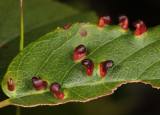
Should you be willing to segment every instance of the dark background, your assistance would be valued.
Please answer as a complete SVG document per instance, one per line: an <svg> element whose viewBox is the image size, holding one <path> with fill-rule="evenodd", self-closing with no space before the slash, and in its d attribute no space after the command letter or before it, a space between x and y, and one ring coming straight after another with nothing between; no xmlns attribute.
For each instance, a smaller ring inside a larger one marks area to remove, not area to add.
<svg viewBox="0 0 160 115"><path fill-rule="evenodd" d="M57 115L98 115L152 115L160 115L160 90L152 88L150 85L146 85L141 83L134 83L132 84L122 85L122 87L118 88L119 89L115 91L115 93L109 96L104 97L85 103L68 103L63 105L55 106L50 107L50 106L37 107L33 108L22 108L22 115L29 115L27 114L34 115L48 115L52 114ZM66 0L59 0L59 1L69 5L84 12L91 10L96 12L98 16L105 14L109 14L110 15L112 19L112 23L110 24L118 24L117 20L117 16L121 14L126 14L128 17L130 21L130 29L134 29L132 25L133 21L140 19L144 21L146 23L147 27L152 27L160 24L160 1L156 0L121 0ZM3 113L10 115L15 114L15 110L16 111L14 106L9 106L11 107L6 107L0 110ZM4 99L8 98L3 95L1 95Z"/></svg>
<svg viewBox="0 0 160 115"><path fill-rule="evenodd" d="M144 21L148 27L150 27L155 26L160 24L160 1L158 0L58 0L72 6L73 7L77 8L84 11L88 10L92 10L96 12L98 16L105 14L109 14L112 18L112 24L114 24L118 23L117 20L117 16L121 14L123 14L127 15L130 21L130 27L131 27L134 20L140 19Z"/></svg>

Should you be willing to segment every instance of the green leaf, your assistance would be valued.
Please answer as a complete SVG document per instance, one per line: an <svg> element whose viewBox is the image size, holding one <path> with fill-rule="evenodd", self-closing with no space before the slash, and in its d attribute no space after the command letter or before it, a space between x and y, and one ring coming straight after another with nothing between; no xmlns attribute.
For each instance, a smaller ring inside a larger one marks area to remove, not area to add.
<svg viewBox="0 0 160 115"><path fill-rule="evenodd" d="M76 10L72 8L71 8L66 5L53 0L30 0L24 0L24 28L25 32L28 32L34 29L44 26L53 22L53 21L57 21L65 18L72 15L79 13L80 12ZM20 33L20 1L18 0L1 0L0 3L0 45L1 46L11 40L17 37L19 37Z"/></svg>
<svg viewBox="0 0 160 115"><path fill-rule="evenodd" d="M60 20L54 21L53 22L48 24L41 27L35 28L37 29L33 29L30 31L25 33L24 38L25 36L25 40L24 44L25 46L32 42L46 33L47 33L55 29L59 26L62 26L60 27L67 25L68 23L83 22L95 22L97 21L97 17L94 12L88 12L84 13L79 13L65 18ZM6 72L8 66L12 60L19 52L19 37L17 37L4 45L9 48L0 48L0 79L0 85L1 83L3 78Z"/></svg>
<svg viewBox="0 0 160 115"><path fill-rule="evenodd" d="M153 87L160 87L160 73L159 68L160 58L160 26L148 29L146 33L138 37L135 37L133 32L129 31L124 31L118 26L105 26L104 28L100 28L95 24L81 24L77 23L72 26L69 30L66 30L59 28L54 31L47 34L36 41L32 43L28 46L12 61L4 78L2 84L2 88L6 95L10 96L10 102L13 104L23 106L33 106L45 104L54 104L52 105L73 101L86 101L97 98L102 96L111 94L117 87L123 84L130 82L140 82L152 84ZM85 73L86 68L82 66L80 62L75 62L73 59L73 53L75 48L81 44L85 45L87 49L87 55L85 58L91 59L94 63L95 67L92 76L88 77ZM57 99L49 90L50 83L58 82L61 86L61 91L65 93L65 98L62 100ZM35 91L32 84L32 77L39 76L44 80L48 82L48 87L39 91ZM107 71L107 75L103 78L100 77L99 72L99 64L107 60L113 60L115 65ZM9 76L14 80L15 84L15 90L11 92L7 89L7 82ZM80 35L80 31L84 28L87 32L87 36L83 37Z"/></svg>

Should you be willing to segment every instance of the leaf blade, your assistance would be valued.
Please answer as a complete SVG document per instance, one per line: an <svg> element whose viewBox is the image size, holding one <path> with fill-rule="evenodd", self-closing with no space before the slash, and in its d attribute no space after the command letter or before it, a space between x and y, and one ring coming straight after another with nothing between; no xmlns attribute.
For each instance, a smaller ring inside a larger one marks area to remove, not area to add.
<svg viewBox="0 0 160 115"><path fill-rule="evenodd" d="M75 15L67 17L67 18L56 21L53 21L53 22L38 28L34 29L33 28L30 32L26 32L25 35L25 39L26 37L24 45L26 46L30 43L34 41L38 38L45 34L46 33L47 33L58 27L56 26L62 26L60 27L67 25L68 23L83 22L88 22L88 21L92 22L97 21L97 18L94 12L88 12L84 13L79 13ZM17 37L15 38L9 42L4 45L8 47L7 49L6 49L2 47L1 49L0 47L0 61L1 59L0 64L0 84L1 84L3 77L7 70L7 68L9 64L12 60L19 52L18 45L19 45L18 41L19 43L19 37Z"/></svg>
<svg viewBox="0 0 160 115"><path fill-rule="evenodd" d="M10 96L12 103L21 105L26 106L34 106L44 104L57 104L64 103L70 101L86 101L102 96L113 93L114 90L120 85L129 82L139 82L144 80L144 78L139 79L136 77L140 75L146 70L148 66L156 62L159 58L160 52L152 52L155 47L159 47L159 36L160 27L158 26L154 28L148 30L148 32L138 38L133 35L133 32L128 31L124 33L119 26L107 26L101 29L96 26L98 25L90 24L75 24L68 30L58 29L53 32L46 35L40 39L30 45L14 59L8 70L3 82L3 90L6 94ZM63 91L67 97L62 100L57 99L50 93L49 88L42 90L38 92L34 91L33 87L31 83L31 78L34 76L39 76L50 84L54 82L60 83ZM73 52L75 47L80 44L84 44L87 48L88 54L86 58L92 59L95 65L95 69L91 77L87 77L85 74L85 68L78 62L74 62L72 58ZM108 73L106 77L102 79L99 74L99 63L109 59L113 60L115 64L114 68L109 69ZM8 76L12 76L19 85L16 86L18 90L14 93L8 92L6 88L6 82ZM80 31L84 28L87 32L87 37L80 37ZM150 58L143 60L142 57L146 58L152 54L152 61L149 61ZM36 58L37 62L31 62L32 58ZM17 76L21 76L19 82ZM18 67L18 69L13 69L14 67ZM38 57L44 57L41 59ZM36 100L30 101L36 98ZM25 62L30 62L28 64ZM29 66L31 64L32 67Z"/></svg>

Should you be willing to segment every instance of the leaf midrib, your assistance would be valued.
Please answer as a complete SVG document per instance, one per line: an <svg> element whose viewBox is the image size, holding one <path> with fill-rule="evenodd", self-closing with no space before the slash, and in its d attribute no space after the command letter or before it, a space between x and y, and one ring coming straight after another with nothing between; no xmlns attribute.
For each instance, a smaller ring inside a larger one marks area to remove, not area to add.
<svg viewBox="0 0 160 115"><path fill-rule="evenodd" d="M78 87L87 86L96 85L101 85L102 83L102 85L106 83L107 82L91 82L93 83L88 83L81 85L76 85L68 87L63 87L63 89L69 89L69 90L74 87ZM13 99L26 97L29 96L38 94L42 94L47 92L51 92L50 91L49 89L42 91L30 94L21 96L14 97L10 97L11 101ZM117 81L115 81L120 83L116 85L118 86L120 84L124 83L127 81ZM130 80L128 81L126 82L129 83L133 83L131 82L135 83L133 82L136 81L138 82L137 80ZM112 82L108 81L107 83L114 83L116 82ZM151 81L157 80L160 80L160 79L155 79ZM114 90L112 89L108 88L110 90ZM141 82L139 81L144 81L142 80L138 81ZM95 83L96 83L96 84L95 85ZM100 83L101 84L99 84L99 83ZM116 88L116 87L115 86L115 88Z"/></svg>

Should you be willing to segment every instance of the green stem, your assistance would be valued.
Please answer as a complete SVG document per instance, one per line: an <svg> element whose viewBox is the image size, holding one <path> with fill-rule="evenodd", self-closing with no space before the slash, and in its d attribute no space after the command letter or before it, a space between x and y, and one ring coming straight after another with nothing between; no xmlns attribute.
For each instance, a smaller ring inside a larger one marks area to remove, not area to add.
<svg viewBox="0 0 160 115"><path fill-rule="evenodd" d="M8 100L10 99L6 99L6 100L0 102L0 108L10 105L12 103Z"/></svg>
<svg viewBox="0 0 160 115"><path fill-rule="evenodd" d="M20 51L22 51L24 47L24 28L23 15L23 0L20 0L21 12L21 31L20 44Z"/></svg>
<svg viewBox="0 0 160 115"><path fill-rule="evenodd" d="M21 111L21 107L17 106L16 115L20 115Z"/></svg>
<svg viewBox="0 0 160 115"><path fill-rule="evenodd" d="M20 43L20 51L22 51L24 47L24 28L23 15L23 0L20 0L21 14L21 30ZM18 106L17 108L16 115L20 115L21 112L21 108Z"/></svg>

